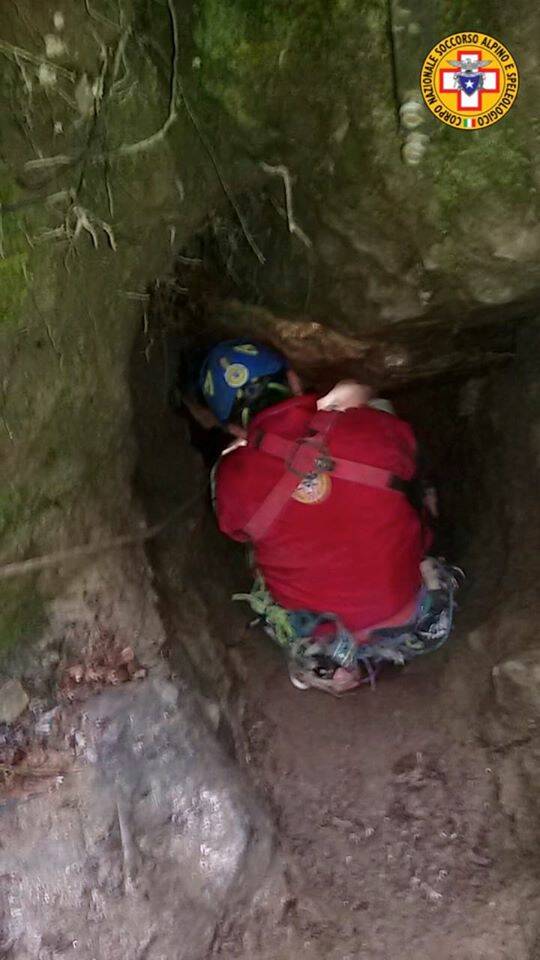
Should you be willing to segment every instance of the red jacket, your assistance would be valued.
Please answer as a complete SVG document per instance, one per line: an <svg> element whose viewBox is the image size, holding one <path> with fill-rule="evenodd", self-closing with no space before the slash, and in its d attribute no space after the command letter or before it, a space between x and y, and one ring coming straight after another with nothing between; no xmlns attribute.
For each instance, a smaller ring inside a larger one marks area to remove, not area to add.
<svg viewBox="0 0 540 960"><path fill-rule="evenodd" d="M389 489L378 489L325 474L313 484L301 487L289 500L267 533L255 545L255 560L274 599L286 609L337 613L350 630L361 630L391 618L413 601L421 582L419 565L424 556L422 527L419 515L402 493ZM416 441L411 426L394 416L368 407L352 408L339 415L327 442L331 455L389 470L405 480L413 478L415 470ZM286 470L285 462L249 444L223 456L216 474L216 509L220 530L235 540L247 540L244 527ZM304 437L308 424L316 412L316 396L309 395L284 401L258 414L250 424L249 437L253 441L261 430L294 440Z"/></svg>

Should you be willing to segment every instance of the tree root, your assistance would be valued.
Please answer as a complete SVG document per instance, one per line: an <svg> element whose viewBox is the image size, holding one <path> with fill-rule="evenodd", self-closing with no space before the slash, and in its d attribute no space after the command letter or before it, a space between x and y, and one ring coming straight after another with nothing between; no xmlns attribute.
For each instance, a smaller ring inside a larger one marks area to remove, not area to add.
<svg viewBox="0 0 540 960"><path fill-rule="evenodd" d="M177 18L173 0L167 0L172 32L172 63L169 102L169 112L167 118L161 128L149 137L131 144L121 145L115 153L120 156L132 156L152 148L163 140L172 126L176 121L178 116L177 107L179 92L178 62L179 56L179 35Z"/></svg>
<svg viewBox="0 0 540 960"><path fill-rule="evenodd" d="M35 573L51 567L57 566L69 561L74 561L145 541L156 537L171 523L200 501L206 492L206 485L188 499L164 520L148 528L138 532L118 536L102 543L88 544L54 552L46 555L6 564L0 566L0 580L31 573Z"/></svg>
<svg viewBox="0 0 540 960"><path fill-rule="evenodd" d="M305 233L295 220L293 209L292 190L291 178L288 168L284 165L271 165L262 161L260 166L267 174L281 177L283 181L285 194L286 208L286 216L289 233L296 235L307 248L311 249L313 245L311 240Z"/></svg>
<svg viewBox="0 0 540 960"><path fill-rule="evenodd" d="M48 59L47 57L34 54L22 48L0 40L0 53L4 53L7 56L12 57L17 66L21 69L17 59L24 60L38 66L44 65L47 66L59 76L63 76L73 82L75 81L75 74L71 71Z"/></svg>

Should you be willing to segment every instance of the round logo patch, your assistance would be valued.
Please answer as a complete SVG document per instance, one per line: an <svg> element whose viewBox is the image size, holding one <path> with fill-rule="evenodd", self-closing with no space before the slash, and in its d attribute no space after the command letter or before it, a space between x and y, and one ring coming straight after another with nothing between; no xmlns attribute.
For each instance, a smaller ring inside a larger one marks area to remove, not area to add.
<svg viewBox="0 0 540 960"><path fill-rule="evenodd" d="M321 474L313 474L305 478L298 486L292 495L294 499L301 503L308 504L313 504L322 502L327 498L331 491L332 487L332 482L329 474L323 473Z"/></svg>
<svg viewBox="0 0 540 960"><path fill-rule="evenodd" d="M500 41L480 32L464 32L451 35L437 43L427 56L423 64L421 74L421 89L424 101L430 110L441 122L460 130L483 129L501 120L511 108L517 96L519 85L519 76L516 64L510 52Z"/></svg>
<svg viewBox="0 0 540 960"><path fill-rule="evenodd" d="M224 373L224 377L227 384L229 386L237 389L242 387L249 381L249 373L248 369L244 364L238 363L233 363L227 367Z"/></svg>

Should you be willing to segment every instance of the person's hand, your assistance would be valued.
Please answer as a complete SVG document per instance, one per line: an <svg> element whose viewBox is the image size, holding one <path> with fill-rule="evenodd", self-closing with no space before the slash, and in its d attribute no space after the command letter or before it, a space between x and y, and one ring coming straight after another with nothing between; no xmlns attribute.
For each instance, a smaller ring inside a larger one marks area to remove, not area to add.
<svg viewBox="0 0 540 960"><path fill-rule="evenodd" d="M247 431L239 425L231 423L221 423L215 416L209 408L195 401L183 399L184 404L196 421L205 429L209 430L217 427L225 432L229 433L240 440L244 441L247 436Z"/></svg>
<svg viewBox="0 0 540 960"><path fill-rule="evenodd" d="M248 442L246 438L238 437L228 446L222 451L222 457L232 452L240 447L246 446Z"/></svg>
<svg viewBox="0 0 540 960"><path fill-rule="evenodd" d="M222 428L222 426L210 409L204 405L184 398L183 402L185 406L189 411L195 420L205 429L209 430L216 427Z"/></svg>
<svg viewBox="0 0 540 960"><path fill-rule="evenodd" d="M303 389L301 380L295 370L289 369L287 372L287 378L289 386L293 395L295 396L299 396L303 394Z"/></svg>
<svg viewBox="0 0 540 960"><path fill-rule="evenodd" d="M350 408L365 406L374 394L372 388L353 380L344 380L337 383L333 389L323 397L317 401L317 410L335 410L344 411Z"/></svg>

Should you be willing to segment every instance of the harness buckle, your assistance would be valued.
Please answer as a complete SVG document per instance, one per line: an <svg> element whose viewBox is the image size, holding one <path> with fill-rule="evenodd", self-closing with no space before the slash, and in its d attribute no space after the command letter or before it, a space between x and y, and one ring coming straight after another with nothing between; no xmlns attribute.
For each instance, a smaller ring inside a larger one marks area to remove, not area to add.
<svg viewBox="0 0 540 960"><path fill-rule="evenodd" d="M286 469L302 479L328 472L332 472L335 467L335 462L330 455L328 448L322 438L318 437L309 438L309 437L296 439L293 451L286 461ZM314 453L313 463L309 465L309 469L299 470L295 465L299 454L303 447L314 447Z"/></svg>
<svg viewBox="0 0 540 960"><path fill-rule="evenodd" d="M322 455L315 460L314 466L317 473L318 474L325 472L332 472L335 467L335 461L331 457L326 455Z"/></svg>

